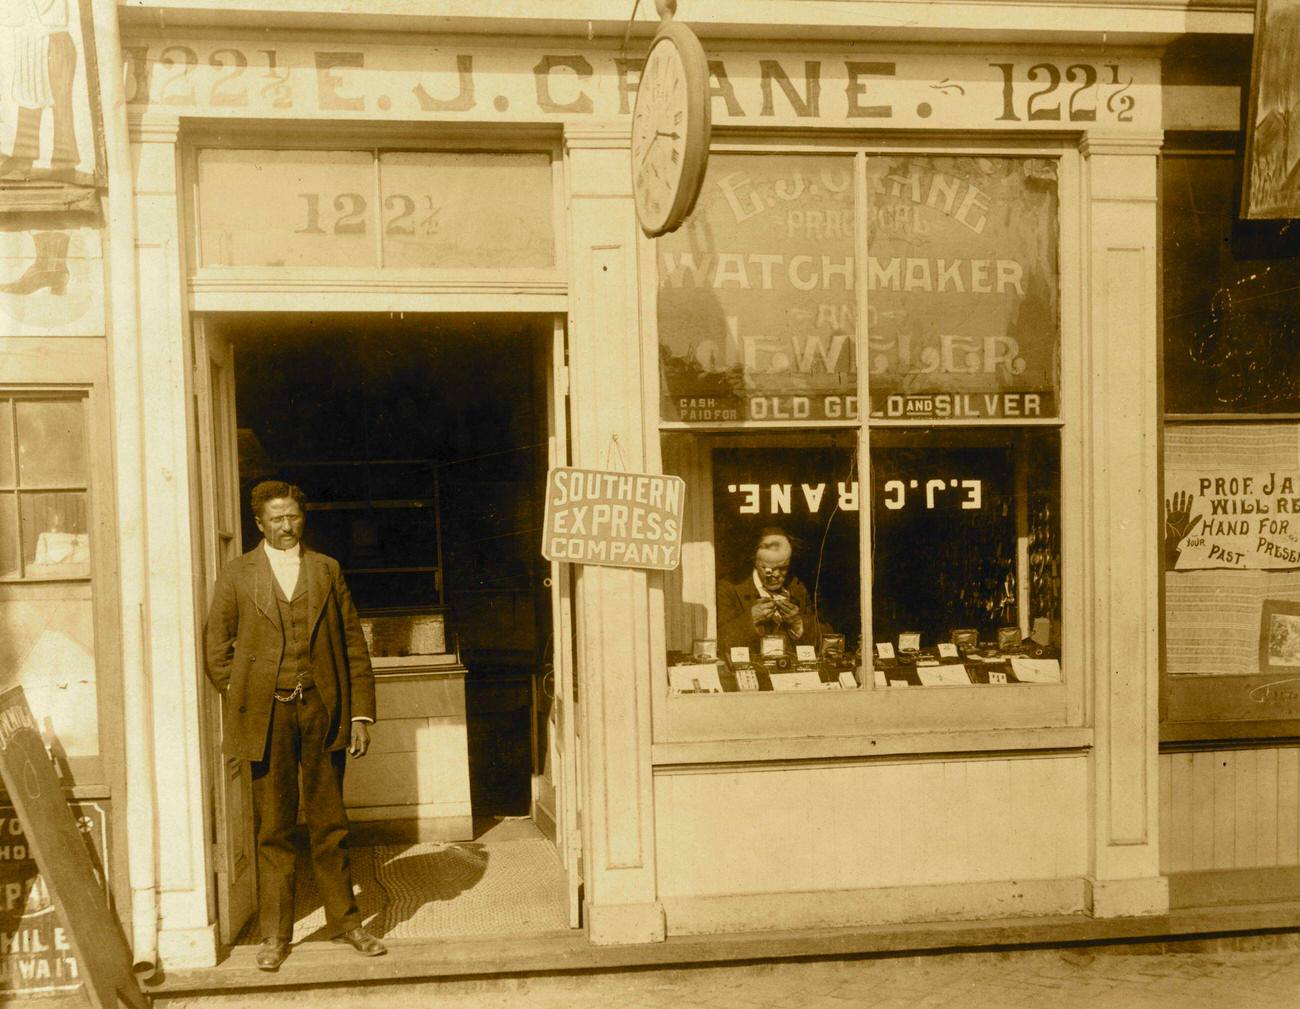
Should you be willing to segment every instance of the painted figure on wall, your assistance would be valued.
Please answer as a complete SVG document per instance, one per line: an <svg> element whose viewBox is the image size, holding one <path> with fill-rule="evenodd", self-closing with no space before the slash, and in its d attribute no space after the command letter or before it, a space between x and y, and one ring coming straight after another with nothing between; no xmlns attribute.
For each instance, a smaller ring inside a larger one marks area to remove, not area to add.
<svg viewBox="0 0 1300 1009"><path fill-rule="evenodd" d="M96 161L87 60L88 50L77 0L0 0L0 185L27 182L91 185L95 184Z"/></svg>
<svg viewBox="0 0 1300 1009"><path fill-rule="evenodd" d="M29 178L35 162L41 159L42 124L49 120L52 138L49 176L59 181L75 182L75 171L79 158L74 122L73 90L79 55L69 28L68 0L5 0L0 6L0 16L11 37L11 60L6 78L9 103L16 109L15 133L8 156L0 163L0 178Z"/></svg>

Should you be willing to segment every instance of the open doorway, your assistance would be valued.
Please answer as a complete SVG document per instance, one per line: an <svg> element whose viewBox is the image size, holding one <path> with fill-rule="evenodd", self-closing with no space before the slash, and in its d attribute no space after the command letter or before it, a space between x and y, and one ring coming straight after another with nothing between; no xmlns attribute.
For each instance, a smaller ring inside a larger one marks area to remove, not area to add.
<svg viewBox="0 0 1300 1009"><path fill-rule="evenodd" d="M237 463L225 479L239 516L232 516L228 553L250 550L261 541L248 505L248 491L261 479L284 479L302 486L307 498L304 545L338 559L378 655L380 627L437 624L436 669L396 648L397 662L376 663L380 711L371 755L349 767L346 792L352 820L354 880L367 926L398 939L570 927L571 879L553 800L557 792L555 674L557 598L554 571L538 553L546 468L563 457L563 425L553 377L563 365L563 333L550 315L276 314L207 316L195 325L205 358L222 364ZM310 937L317 909L306 864L299 873L298 939ZM237 932L241 901L222 900L223 931ZM245 816L228 802L217 829L234 833ZM220 452L211 450L200 469L219 487ZM200 391L211 399L224 395L214 372ZM467 784L466 802L452 802L461 781ZM222 411L211 404L206 414L217 424Z"/></svg>

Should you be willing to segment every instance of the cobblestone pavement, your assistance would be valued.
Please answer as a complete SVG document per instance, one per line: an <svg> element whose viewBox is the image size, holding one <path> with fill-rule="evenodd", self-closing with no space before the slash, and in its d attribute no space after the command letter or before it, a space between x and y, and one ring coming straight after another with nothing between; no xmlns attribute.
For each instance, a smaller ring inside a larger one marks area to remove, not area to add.
<svg viewBox="0 0 1300 1009"><path fill-rule="evenodd" d="M1002 953L977 953L843 961L789 962L686 969L626 971L617 973L384 985L370 988L277 991L157 1000L162 1009L283 1009L294 1005L312 1009L354 1009L358 1007L467 1009L761 1009L772 1006L793 1009L1021 1009L1163 1009L1300 1009L1300 949L1123 955L1066 949Z"/></svg>

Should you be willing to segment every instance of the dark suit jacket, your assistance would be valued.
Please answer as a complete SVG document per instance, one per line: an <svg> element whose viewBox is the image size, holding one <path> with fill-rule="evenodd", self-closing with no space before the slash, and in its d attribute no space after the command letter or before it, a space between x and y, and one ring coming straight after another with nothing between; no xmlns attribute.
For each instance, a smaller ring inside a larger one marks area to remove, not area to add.
<svg viewBox="0 0 1300 1009"><path fill-rule="evenodd" d="M758 658L759 634L754 627L751 610L761 597L751 575L738 583L719 581L717 589L717 632L720 654L724 657L729 656L729 649L734 646L748 646L752 657ZM803 622L803 633L797 638L788 635L789 644L817 644L819 627L814 617L807 590L799 579L791 577L787 584L791 600L798 606ZM764 629L764 633L776 634L782 632L780 627L772 626Z"/></svg>
<svg viewBox="0 0 1300 1009"><path fill-rule="evenodd" d="M207 677L225 696L223 751L229 755L255 761L264 757L269 730L276 676L284 651L284 635L273 587L274 575L262 544L228 564L220 574L204 630ZM302 547L301 560L306 578L310 632L309 670L333 725L325 748L335 751L349 744L353 717L375 718L374 682L368 651L358 615L336 560Z"/></svg>

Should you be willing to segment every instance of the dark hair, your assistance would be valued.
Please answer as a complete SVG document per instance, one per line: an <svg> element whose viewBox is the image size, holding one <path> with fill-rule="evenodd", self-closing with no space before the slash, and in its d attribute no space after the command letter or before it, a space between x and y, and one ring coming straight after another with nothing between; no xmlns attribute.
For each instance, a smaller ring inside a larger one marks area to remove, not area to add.
<svg viewBox="0 0 1300 1009"><path fill-rule="evenodd" d="M267 503L276 499L290 499L297 503L301 509L305 501L305 496L302 490L296 485L281 480L268 480L260 482L253 487L250 494L250 503L254 516L260 518L262 510Z"/></svg>

